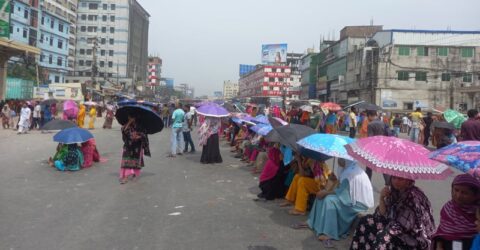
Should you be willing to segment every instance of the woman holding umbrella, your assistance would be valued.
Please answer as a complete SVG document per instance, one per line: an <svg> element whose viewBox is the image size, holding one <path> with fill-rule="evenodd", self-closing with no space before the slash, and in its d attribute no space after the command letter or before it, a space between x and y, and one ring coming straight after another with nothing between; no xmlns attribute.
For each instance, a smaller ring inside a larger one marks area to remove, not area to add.
<svg viewBox="0 0 480 250"><path fill-rule="evenodd" d="M120 183L123 184L127 183L130 176L134 176L132 177L135 178L139 177L141 169L144 167L144 161L143 156L145 155L150 157L151 156L149 147L149 143L148 139L147 132L138 121L139 121L139 117L133 113L128 114L128 121L121 129L123 142L124 142L121 165L120 178Z"/></svg>
<svg viewBox="0 0 480 250"><path fill-rule="evenodd" d="M210 117L205 117L205 120L199 130L200 138L199 137L200 144L203 148L201 158L201 163L205 164L218 163L222 163L222 158L220 153L219 144L219 139L218 132L220 128L221 124L220 118Z"/></svg>

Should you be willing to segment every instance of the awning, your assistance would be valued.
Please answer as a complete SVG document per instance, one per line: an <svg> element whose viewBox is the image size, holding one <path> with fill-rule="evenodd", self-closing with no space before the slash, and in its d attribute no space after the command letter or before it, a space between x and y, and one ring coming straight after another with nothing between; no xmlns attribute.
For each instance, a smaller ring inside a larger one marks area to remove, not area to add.
<svg viewBox="0 0 480 250"><path fill-rule="evenodd" d="M23 54L39 55L40 53L40 49L35 47L31 46L11 40L4 39L0 38L0 54L3 55L7 55L8 57L15 56Z"/></svg>

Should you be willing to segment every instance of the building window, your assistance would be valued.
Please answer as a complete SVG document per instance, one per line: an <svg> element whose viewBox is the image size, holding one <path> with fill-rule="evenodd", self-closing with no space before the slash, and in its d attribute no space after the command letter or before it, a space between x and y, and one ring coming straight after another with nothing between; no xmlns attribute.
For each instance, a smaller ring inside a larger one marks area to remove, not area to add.
<svg viewBox="0 0 480 250"><path fill-rule="evenodd" d="M24 10L24 18L27 19L28 19L29 14L28 10Z"/></svg>
<svg viewBox="0 0 480 250"><path fill-rule="evenodd" d="M114 33L115 32L115 28L114 27L110 27L110 33Z"/></svg>
<svg viewBox="0 0 480 250"><path fill-rule="evenodd" d="M441 47L437 48L437 55L440 56L448 56L448 53L449 51L447 47Z"/></svg>
<svg viewBox="0 0 480 250"><path fill-rule="evenodd" d="M88 20L91 21L96 21L97 19L97 15L88 15Z"/></svg>
<svg viewBox="0 0 480 250"><path fill-rule="evenodd" d="M86 66L91 66L92 65L92 61L90 60L86 60L85 64L86 62Z"/></svg>
<svg viewBox="0 0 480 250"><path fill-rule="evenodd" d="M40 62L43 62L45 55L41 54L40 57Z"/></svg>
<svg viewBox="0 0 480 250"><path fill-rule="evenodd" d="M102 27L102 33L106 33L106 27Z"/></svg>
<svg viewBox="0 0 480 250"><path fill-rule="evenodd" d="M102 16L102 21L106 22L107 20L107 16L105 15Z"/></svg>
<svg viewBox="0 0 480 250"><path fill-rule="evenodd" d="M85 71L85 75L89 77L91 76L91 72L87 71L86 73Z"/></svg>
<svg viewBox="0 0 480 250"><path fill-rule="evenodd" d="M111 73L106 74L109 76L107 77L112 77L114 75Z"/></svg>
<svg viewBox="0 0 480 250"><path fill-rule="evenodd" d="M109 39L109 43L110 45L114 45L114 39Z"/></svg>
<svg viewBox="0 0 480 250"><path fill-rule="evenodd" d="M398 50L399 51L399 55L402 56L409 56L410 54L410 47L404 46L400 46Z"/></svg>
<svg viewBox="0 0 480 250"><path fill-rule="evenodd" d="M53 30L54 26L54 20L52 19L50 23L50 26Z"/></svg>
<svg viewBox="0 0 480 250"><path fill-rule="evenodd" d="M105 50L101 50L101 56L105 56Z"/></svg>
<svg viewBox="0 0 480 250"><path fill-rule="evenodd" d="M111 10L115 10L116 9L116 5L115 4L111 4L110 8L111 6Z"/></svg>
<svg viewBox="0 0 480 250"><path fill-rule="evenodd" d="M96 3L89 3L89 9L94 10L98 9L98 4Z"/></svg>
<svg viewBox="0 0 480 250"><path fill-rule="evenodd" d="M59 49L62 49L63 48L63 44L62 40L58 40L58 41L57 45Z"/></svg>
<svg viewBox="0 0 480 250"><path fill-rule="evenodd" d="M79 60L79 66L84 66L84 60Z"/></svg>
<svg viewBox="0 0 480 250"><path fill-rule="evenodd" d="M63 32L64 31L64 27L63 24L59 24L59 26L58 27L60 32Z"/></svg>
<svg viewBox="0 0 480 250"><path fill-rule="evenodd" d="M416 72L415 76L415 80L418 81L427 81L427 72Z"/></svg>
<svg viewBox="0 0 480 250"><path fill-rule="evenodd" d="M88 26L87 30L89 31L87 32L96 32L97 31L97 27L95 26Z"/></svg>
<svg viewBox="0 0 480 250"><path fill-rule="evenodd" d="M55 76L55 83L59 83L60 81L60 77L59 76Z"/></svg>
<svg viewBox="0 0 480 250"><path fill-rule="evenodd" d="M80 55L84 55L85 53L85 49L80 49L79 51Z"/></svg>
<svg viewBox="0 0 480 250"><path fill-rule="evenodd" d="M80 28L81 32L86 32L86 26L81 26Z"/></svg>
<svg viewBox="0 0 480 250"><path fill-rule="evenodd" d="M442 73L441 77L441 81L445 81L447 82L451 81L451 75L448 73Z"/></svg>
<svg viewBox="0 0 480 250"><path fill-rule="evenodd" d="M87 55L92 55L92 49L87 49L86 52Z"/></svg>
<svg viewBox="0 0 480 250"><path fill-rule="evenodd" d="M461 56L465 58L470 58L474 56L474 48L461 48Z"/></svg>
<svg viewBox="0 0 480 250"><path fill-rule="evenodd" d="M113 66L113 62L111 61L108 62L108 67L112 68Z"/></svg>
<svg viewBox="0 0 480 250"><path fill-rule="evenodd" d="M40 42L43 43L44 37L44 36L42 33L40 36Z"/></svg>
<svg viewBox="0 0 480 250"><path fill-rule="evenodd" d="M44 17L42 15L41 20L41 24L44 25Z"/></svg>
<svg viewBox="0 0 480 250"><path fill-rule="evenodd" d="M26 30L28 29L23 29L23 38L27 38L28 31Z"/></svg>
<svg viewBox="0 0 480 250"><path fill-rule="evenodd" d="M470 73L466 73L468 74L464 74L463 77L463 82L468 82L468 83L472 82L472 74Z"/></svg>
<svg viewBox="0 0 480 250"><path fill-rule="evenodd" d="M429 52L428 47L419 46L421 47L417 47L417 56L427 56L429 55L428 50Z"/></svg>
<svg viewBox="0 0 480 250"><path fill-rule="evenodd" d="M111 22L115 22L115 16L111 15L113 16L110 16L110 20Z"/></svg>
<svg viewBox="0 0 480 250"><path fill-rule="evenodd" d="M107 4L103 4L103 10L107 10L108 5Z"/></svg>
<svg viewBox="0 0 480 250"><path fill-rule="evenodd" d="M104 67L105 66L105 62L104 61L100 61L100 65L99 63L100 67Z"/></svg>
<svg viewBox="0 0 480 250"><path fill-rule="evenodd" d="M86 14L82 14L81 16L81 20L86 20L87 19L87 15Z"/></svg>
<svg viewBox="0 0 480 250"><path fill-rule="evenodd" d="M113 56L114 55L114 51L113 50L109 50L109 56Z"/></svg>
<svg viewBox="0 0 480 250"><path fill-rule="evenodd" d="M49 55L49 64L52 64L53 60L53 59L52 55Z"/></svg>
<svg viewBox="0 0 480 250"><path fill-rule="evenodd" d="M397 74L398 74L397 76L397 80L402 81L408 81L409 79L409 72L407 71L398 71Z"/></svg>
<svg viewBox="0 0 480 250"><path fill-rule="evenodd" d="M58 57L57 60L57 64L58 66L62 66L62 63L63 61L61 57Z"/></svg>
<svg viewBox="0 0 480 250"><path fill-rule="evenodd" d="M404 102L403 105L403 109L406 110L413 110L413 102Z"/></svg>
<svg viewBox="0 0 480 250"><path fill-rule="evenodd" d="M101 38L101 43L102 45L106 44L106 39L105 38Z"/></svg>
<svg viewBox="0 0 480 250"><path fill-rule="evenodd" d="M269 82L275 82L275 78L271 77L270 77L268 81Z"/></svg>

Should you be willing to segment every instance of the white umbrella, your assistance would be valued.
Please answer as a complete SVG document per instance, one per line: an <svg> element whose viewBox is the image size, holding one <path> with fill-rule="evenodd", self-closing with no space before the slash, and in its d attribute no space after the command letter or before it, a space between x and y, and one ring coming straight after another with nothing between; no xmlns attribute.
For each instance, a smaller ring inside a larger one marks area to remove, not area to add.
<svg viewBox="0 0 480 250"><path fill-rule="evenodd" d="M313 113L313 109L312 106L308 105L304 105L299 108L303 111L305 111L311 113Z"/></svg>

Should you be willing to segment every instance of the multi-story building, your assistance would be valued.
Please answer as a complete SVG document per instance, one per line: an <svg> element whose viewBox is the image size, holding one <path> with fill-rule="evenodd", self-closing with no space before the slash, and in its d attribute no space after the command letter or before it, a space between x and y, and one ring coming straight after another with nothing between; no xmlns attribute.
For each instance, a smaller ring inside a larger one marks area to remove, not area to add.
<svg viewBox="0 0 480 250"><path fill-rule="evenodd" d="M298 94L292 94L291 99L296 99L297 101L300 97L301 88L302 80L301 81L302 76L301 67L300 68L301 62L301 58L305 55L302 53L287 53L287 59L286 65L291 68L290 81L290 86L287 92L296 93Z"/></svg>
<svg viewBox="0 0 480 250"><path fill-rule="evenodd" d="M146 85L151 87L154 86L158 86L160 85L161 75L162 59L158 57L149 57L148 66L148 81Z"/></svg>
<svg viewBox="0 0 480 250"><path fill-rule="evenodd" d="M360 99L375 103L386 110L399 111L411 110L418 107L425 108L452 108L463 110L480 107L480 31L446 31L424 30L394 30L378 31L368 42L365 46L360 46L348 54L348 67L345 81L346 83L342 91L348 102Z"/></svg>
<svg viewBox="0 0 480 250"><path fill-rule="evenodd" d="M262 97L273 99L280 99L285 96L288 100L294 95L298 96L300 92L293 91L289 91L291 70L289 66L273 65L261 65L255 70L241 77L239 81L239 97L243 98Z"/></svg>
<svg viewBox="0 0 480 250"><path fill-rule="evenodd" d="M133 86L132 83L139 84L146 83L148 60L148 39L149 15L145 9L135 0L78 0L77 23L76 60L74 71L74 75L68 78L74 82L86 82L92 79L95 75L99 77L96 80L102 84L102 81L112 82L116 82L127 87ZM98 72L91 71L96 68Z"/></svg>
<svg viewBox="0 0 480 250"><path fill-rule="evenodd" d="M233 81L228 80L223 82L223 98L226 99L231 99L237 97L239 90L239 86L237 82L233 82Z"/></svg>
<svg viewBox="0 0 480 250"><path fill-rule="evenodd" d="M38 22L39 4L38 0L25 1L19 0L11 1L10 31L10 39L16 41L33 46L37 47L38 37Z"/></svg>

